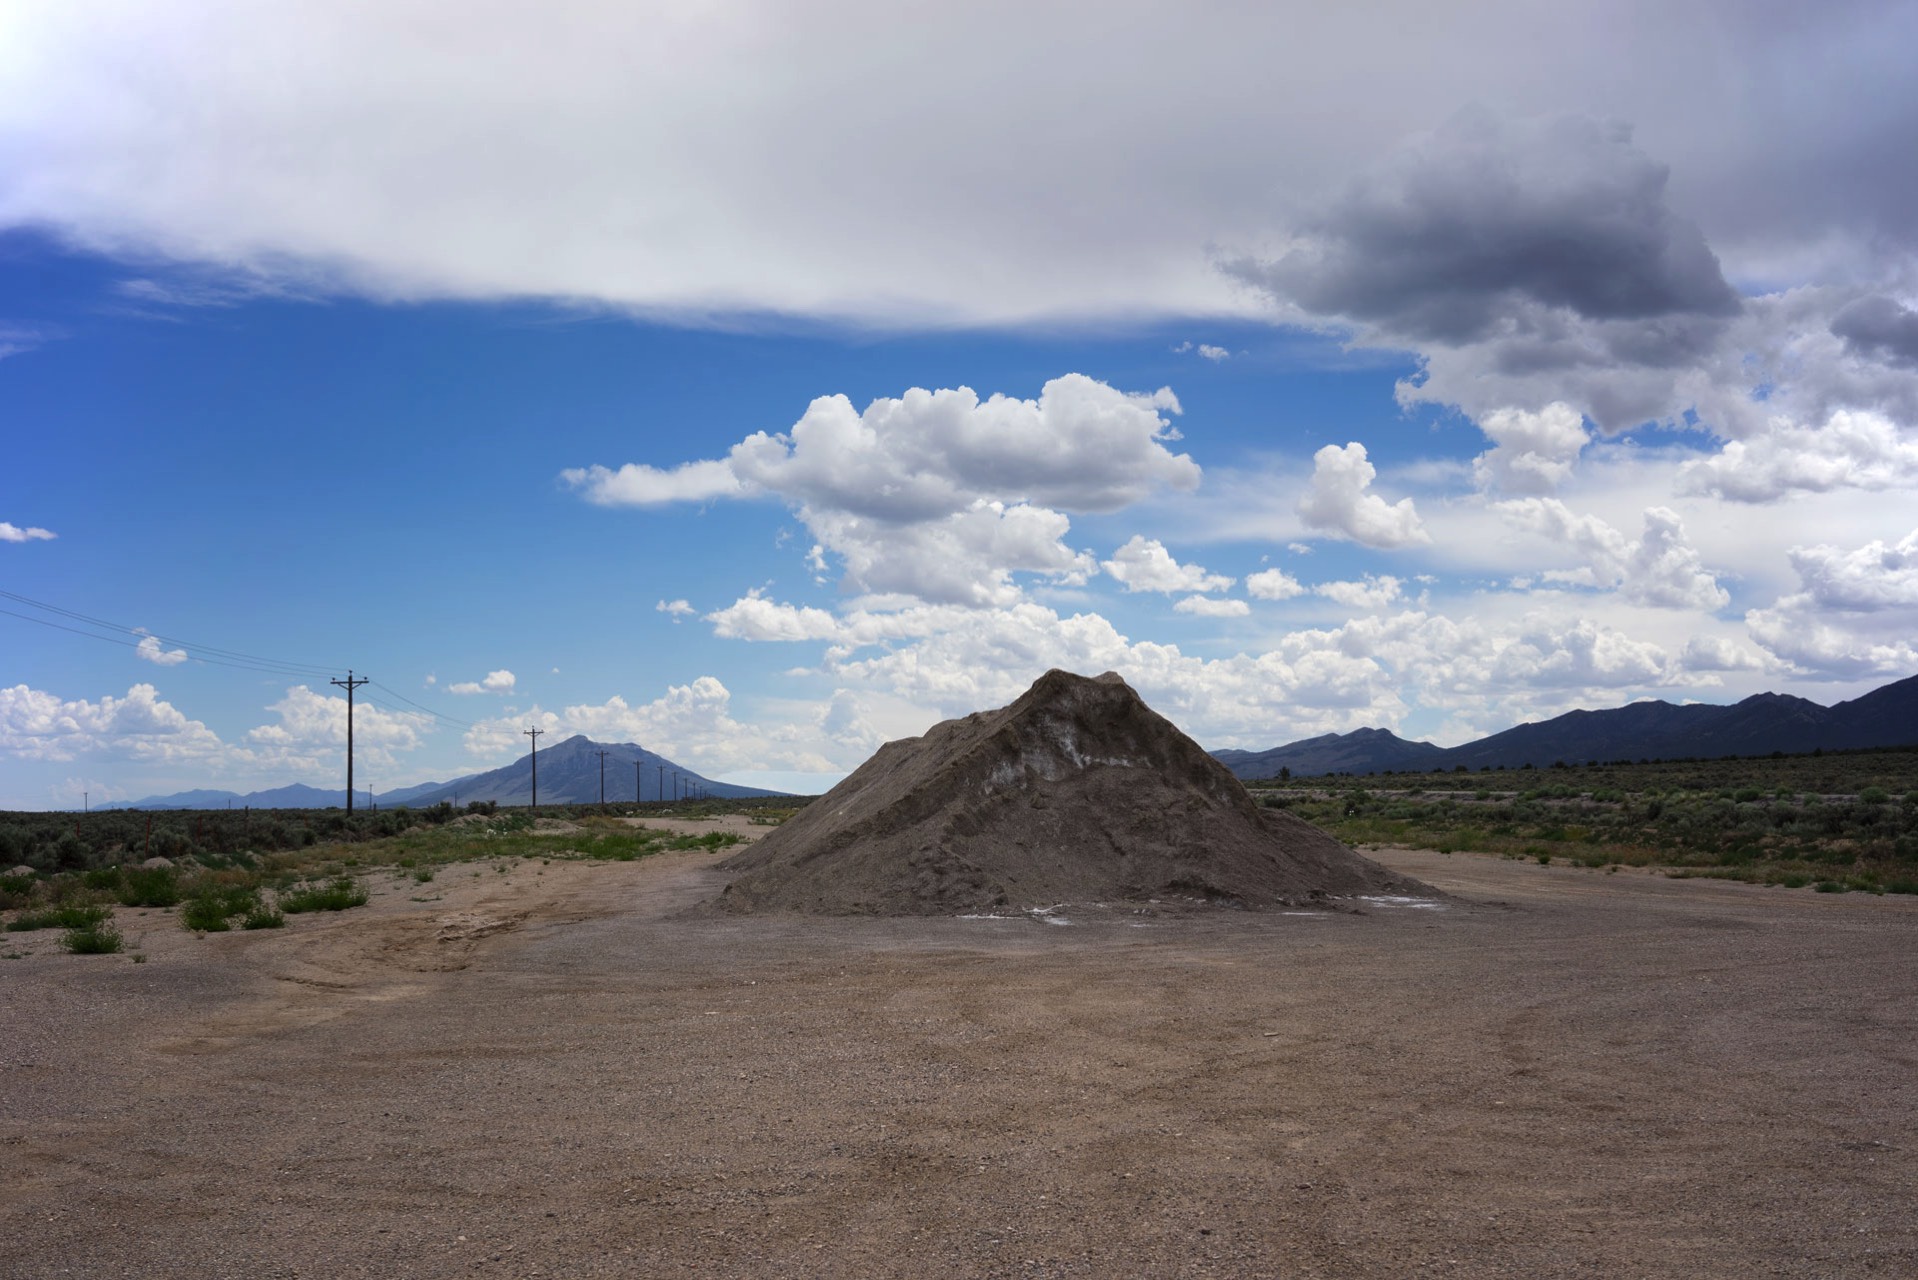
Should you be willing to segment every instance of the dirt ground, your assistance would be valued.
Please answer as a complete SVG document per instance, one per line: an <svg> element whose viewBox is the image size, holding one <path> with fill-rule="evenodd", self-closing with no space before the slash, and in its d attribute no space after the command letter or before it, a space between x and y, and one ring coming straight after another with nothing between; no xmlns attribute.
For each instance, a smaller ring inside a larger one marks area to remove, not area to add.
<svg viewBox="0 0 1918 1280"><path fill-rule="evenodd" d="M717 887L711 853L598 864L529 861L443 870L431 885L380 876L370 907L263 932L194 937L161 913L119 913L145 960L60 955L42 933L25 959L0 960L0 1276L1284 1276L1913 1276L1918 1262L1918 903L1390 850L1380 860L1455 895L1441 905L1373 903L1357 914L1075 912L1007 919L748 919L675 916Z"/></svg>

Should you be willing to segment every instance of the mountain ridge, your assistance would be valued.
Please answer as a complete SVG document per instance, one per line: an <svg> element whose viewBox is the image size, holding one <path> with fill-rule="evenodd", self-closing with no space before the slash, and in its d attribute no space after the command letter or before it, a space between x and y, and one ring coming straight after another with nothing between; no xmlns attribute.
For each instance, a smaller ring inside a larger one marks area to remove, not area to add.
<svg viewBox="0 0 1918 1280"><path fill-rule="evenodd" d="M1450 749L1403 739L1386 729L1364 728L1345 734L1328 734L1260 751L1228 750L1212 754L1244 781L1276 777L1282 767L1292 776L1394 771L1542 767L1561 761L1711 758L1918 745L1918 675L1826 707L1793 695L1765 691L1732 704L1676 704L1652 699L1603 710L1578 709L1544 721L1528 722Z"/></svg>
<svg viewBox="0 0 1918 1280"><path fill-rule="evenodd" d="M783 793L713 781L635 743L601 743L578 734L538 751L539 798L546 804L595 803L601 798L599 750L606 751L604 798L609 802L634 802L636 785L644 801L674 798L695 789L709 796L728 798L769 797ZM531 802L531 752L506 766L441 782L427 782L383 793L355 791L355 806L424 808L443 801L462 805L474 801L490 801L511 807ZM345 789L323 789L298 783L247 793L201 789L95 806L104 809L318 808L345 807Z"/></svg>

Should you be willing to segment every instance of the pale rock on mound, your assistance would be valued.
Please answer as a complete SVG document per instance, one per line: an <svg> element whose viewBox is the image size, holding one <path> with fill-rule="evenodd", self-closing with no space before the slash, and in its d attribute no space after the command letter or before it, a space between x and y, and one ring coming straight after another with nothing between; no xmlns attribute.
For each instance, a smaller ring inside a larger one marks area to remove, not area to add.
<svg viewBox="0 0 1918 1280"><path fill-rule="evenodd" d="M1248 907L1291 905L1333 896L1431 892L1426 886L1389 872L1288 813L1260 808L1230 771L1153 710L1115 673L1090 679L1054 669L1008 707L941 723L919 738L889 742L844 782L721 868L738 873L713 905L734 912L924 915L1150 899L1173 902L1195 899Z"/></svg>

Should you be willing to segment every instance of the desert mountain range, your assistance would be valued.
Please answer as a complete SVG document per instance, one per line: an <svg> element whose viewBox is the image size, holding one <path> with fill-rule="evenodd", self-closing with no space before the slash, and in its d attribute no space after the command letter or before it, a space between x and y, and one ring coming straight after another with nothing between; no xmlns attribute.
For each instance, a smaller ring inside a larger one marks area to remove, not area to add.
<svg viewBox="0 0 1918 1280"><path fill-rule="evenodd" d="M1365 728L1342 734L1328 734L1261 751L1221 750L1212 754L1243 780L1276 778L1284 768L1293 776L1416 770L1542 767L1558 762L1709 758L1918 745L1918 677L1909 677L1829 708L1796 696L1761 693L1731 705L1677 705L1655 699L1601 711L1576 710L1545 721L1527 723L1454 748L1403 739L1385 729Z"/></svg>

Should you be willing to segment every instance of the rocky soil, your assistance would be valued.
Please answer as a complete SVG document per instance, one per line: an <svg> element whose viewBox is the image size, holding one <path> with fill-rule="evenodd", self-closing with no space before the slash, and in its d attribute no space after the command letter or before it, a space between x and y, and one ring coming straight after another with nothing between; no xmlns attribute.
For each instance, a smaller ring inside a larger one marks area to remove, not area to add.
<svg viewBox="0 0 1918 1280"><path fill-rule="evenodd" d="M1450 891L1449 899L1345 903L1360 910L1022 913L1006 919L686 916L725 879L709 854L446 870L429 886L383 881L369 907L271 932L193 937L163 913L119 913L147 961L35 951L0 970L0 1276L963 1276L1608 1277L1893 1276L1918 1272L1918 903L1387 850L1385 864Z"/></svg>

